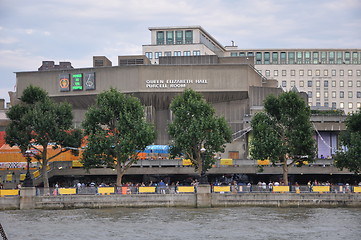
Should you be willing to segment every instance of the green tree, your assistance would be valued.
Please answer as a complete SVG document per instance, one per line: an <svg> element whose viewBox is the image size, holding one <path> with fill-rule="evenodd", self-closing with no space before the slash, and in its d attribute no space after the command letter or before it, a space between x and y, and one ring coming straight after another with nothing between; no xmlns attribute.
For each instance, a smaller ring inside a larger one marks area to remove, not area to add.
<svg viewBox="0 0 361 240"><path fill-rule="evenodd" d="M170 136L174 139L170 149L172 157L183 155L186 159L190 159L195 169L201 177L204 177L206 171L211 167L215 160L213 155L218 152L224 152L225 144L231 142L231 131L227 123L224 118L215 116L215 109L203 98L201 94L187 88L182 94L175 97L170 106L174 117L173 122L169 124L168 128Z"/></svg>
<svg viewBox="0 0 361 240"><path fill-rule="evenodd" d="M40 164L43 181L45 189L49 187L47 168L50 160L67 151L71 151L75 154L78 154L77 148L81 146L81 130L72 128L72 109L70 104L66 103L56 103L52 101L44 90L38 87L30 85L24 91L19 104L11 107L7 113L10 123L6 129L6 135L5 139L7 144L11 146L18 146L23 155L28 150L35 150L34 158L38 160ZM54 155L50 155L48 151L48 147L51 143L53 149L60 149Z"/></svg>
<svg viewBox="0 0 361 240"><path fill-rule="evenodd" d="M296 163L302 165L303 161L307 161L312 162L315 154L315 142L313 138L313 129L310 120L310 110L304 101L299 96L296 92L286 92L281 94L277 97L273 95L268 96L264 103L264 112L256 113L251 122L251 126L253 130L253 139L251 142L251 149L250 153L252 158L261 160L268 159L274 164L281 163L283 167L283 180L286 185L288 184L288 170L290 166Z"/></svg>
<svg viewBox="0 0 361 240"><path fill-rule="evenodd" d="M340 136L341 144L345 150L340 149L340 150L336 152L335 158L336 166L341 169L345 168L357 174L361 172L361 107L360 110L357 112L348 116L346 119L346 131L342 132Z"/></svg>
<svg viewBox="0 0 361 240"><path fill-rule="evenodd" d="M90 107L86 113L83 125L88 143L83 153L83 162L86 169L98 166L107 166L117 169L117 178L116 185L120 186L124 174L138 159L137 152L144 149L147 145L152 144L155 138L155 134L154 127L146 121L143 107L137 98L123 94L113 88L98 95L94 106Z"/></svg>

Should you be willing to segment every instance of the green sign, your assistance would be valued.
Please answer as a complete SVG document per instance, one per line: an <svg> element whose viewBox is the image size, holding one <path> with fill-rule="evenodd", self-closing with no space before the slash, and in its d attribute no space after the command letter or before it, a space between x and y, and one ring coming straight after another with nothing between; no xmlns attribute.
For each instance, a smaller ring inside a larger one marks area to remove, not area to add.
<svg viewBox="0 0 361 240"><path fill-rule="evenodd" d="M83 90L83 74L72 74L72 90L76 91L80 91Z"/></svg>

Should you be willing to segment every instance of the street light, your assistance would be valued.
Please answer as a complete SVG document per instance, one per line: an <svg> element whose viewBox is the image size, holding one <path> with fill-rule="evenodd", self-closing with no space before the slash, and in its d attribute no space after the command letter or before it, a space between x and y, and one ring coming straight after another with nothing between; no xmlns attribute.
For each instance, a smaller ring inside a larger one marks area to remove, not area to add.
<svg viewBox="0 0 361 240"><path fill-rule="evenodd" d="M208 178L206 174L205 167L205 155L204 157L206 150L202 144L202 148L200 149L201 155L202 165L202 169L200 179L200 184L208 184Z"/></svg>
<svg viewBox="0 0 361 240"><path fill-rule="evenodd" d="M26 187L33 187L33 183L30 173L30 169L29 171L30 167L31 157L33 157L34 154L30 150L26 150L24 156L26 157L27 163L27 171L26 176L23 182L23 186Z"/></svg>

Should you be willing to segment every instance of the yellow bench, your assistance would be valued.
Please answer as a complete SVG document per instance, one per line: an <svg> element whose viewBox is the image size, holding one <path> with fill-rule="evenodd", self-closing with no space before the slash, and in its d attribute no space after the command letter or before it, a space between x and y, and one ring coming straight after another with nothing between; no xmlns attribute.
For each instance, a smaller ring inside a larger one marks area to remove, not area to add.
<svg viewBox="0 0 361 240"><path fill-rule="evenodd" d="M213 192L230 192L231 190L230 186L214 186L213 188Z"/></svg>
<svg viewBox="0 0 361 240"><path fill-rule="evenodd" d="M105 195L113 194L115 191L114 192L114 187L99 187L98 190L98 194Z"/></svg>
<svg viewBox="0 0 361 240"><path fill-rule="evenodd" d="M59 188L58 191L59 194L62 195L67 195L76 194L76 188Z"/></svg>
<svg viewBox="0 0 361 240"><path fill-rule="evenodd" d="M288 192L290 191L290 187L288 186L273 186L272 191L275 192Z"/></svg>
<svg viewBox="0 0 361 240"><path fill-rule="evenodd" d="M313 186L312 191L315 192L323 193L324 192L330 192L330 186Z"/></svg>
<svg viewBox="0 0 361 240"><path fill-rule="evenodd" d="M14 196L19 195L19 190L17 189L1 189L0 192L0 197L7 196Z"/></svg>
<svg viewBox="0 0 361 240"><path fill-rule="evenodd" d="M178 193L194 193L194 186L178 186L177 189Z"/></svg>
<svg viewBox="0 0 361 240"><path fill-rule="evenodd" d="M156 187L155 187L149 186L151 187L139 187L138 192L141 193L155 193L156 191Z"/></svg>

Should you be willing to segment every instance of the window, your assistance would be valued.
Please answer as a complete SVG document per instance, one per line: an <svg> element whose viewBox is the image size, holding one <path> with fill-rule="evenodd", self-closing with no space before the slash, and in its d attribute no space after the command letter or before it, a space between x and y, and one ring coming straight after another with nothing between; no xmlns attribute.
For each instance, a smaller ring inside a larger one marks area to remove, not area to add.
<svg viewBox="0 0 361 240"><path fill-rule="evenodd" d="M200 54L200 50L194 50L193 53L194 56L199 56ZM237 54L237 53L236 52L236 54Z"/></svg>
<svg viewBox="0 0 361 240"><path fill-rule="evenodd" d="M321 62L322 64L326 64L327 62L327 52L321 52Z"/></svg>
<svg viewBox="0 0 361 240"><path fill-rule="evenodd" d="M316 93L316 98L320 98L320 92L318 90Z"/></svg>
<svg viewBox="0 0 361 240"><path fill-rule="evenodd" d="M320 76L320 70L318 68L316 71L316 76Z"/></svg>
<svg viewBox="0 0 361 240"><path fill-rule="evenodd" d="M285 87L283 88L287 87L287 83L284 79L284 81L282 81L282 87Z"/></svg>
<svg viewBox="0 0 361 240"><path fill-rule="evenodd" d="M304 53L305 59L305 64L310 64L311 62L311 53L310 52L306 52Z"/></svg>
<svg viewBox="0 0 361 240"><path fill-rule="evenodd" d="M321 106L321 103L320 102L316 102L316 106Z"/></svg>
<svg viewBox="0 0 361 240"><path fill-rule="evenodd" d="M302 79L299 83L300 88L301 87L304 87L304 81Z"/></svg>
<svg viewBox="0 0 361 240"><path fill-rule="evenodd" d="M243 57L246 56L245 52L241 52L240 51L239 56Z"/></svg>
<svg viewBox="0 0 361 240"><path fill-rule="evenodd" d="M354 81L350 80L348 82L348 87L352 87L353 86L353 82Z"/></svg>
<svg viewBox="0 0 361 240"><path fill-rule="evenodd" d="M278 64L278 52L273 52L272 55L272 63L274 64Z"/></svg>
<svg viewBox="0 0 361 240"><path fill-rule="evenodd" d="M348 98L353 98L353 92L352 91L348 91Z"/></svg>
<svg viewBox="0 0 361 240"><path fill-rule="evenodd" d="M328 85L328 80L325 80L324 83L324 87L328 87L329 83Z"/></svg>
<svg viewBox="0 0 361 240"><path fill-rule="evenodd" d="M274 70L274 76L278 76L278 70Z"/></svg>
<svg viewBox="0 0 361 240"><path fill-rule="evenodd" d="M320 87L320 80L317 80L316 83L316 87Z"/></svg>
<svg viewBox="0 0 361 240"><path fill-rule="evenodd" d="M327 107L329 106L329 103L328 102L324 102L324 106Z"/></svg>
<svg viewBox="0 0 361 240"><path fill-rule="evenodd" d="M344 76L344 70L340 70L339 74L341 75L339 76Z"/></svg>
<svg viewBox="0 0 361 240"><path fill-rule="evenodd" d="M308 80L307 85L308 87L312 87L312 80Z"/></svg>
<svg viewBox="0 0 361 240"><path fill-rule="evenodd" d="M308 70L308 76L312 76L312 70Z"/></svg>
<svg viewBox="0 0 361 240"><path fill-rule="evenodd" d="M335 52L329 52L329 64L334 64L335 62Z"/></svg>
<svg viewBox="0 0 361 240"><path fill-rule="evenodd" d="M183 44L183 31L176 31L176 44Z"/></svg>
<svg viewBox="0 0 361 240"><path fill-rule="evenodd" d="M344 60L345 64L350 64L351 60L350 62L351 58L351 53L349 52L345 52Z"/></svg>
<svg viewBox="0 0 361 240"><path fill-rule="evenodd" d="M348 70L348 76L352 76L353 75L353 71L352 70Z"/></svg>
<svg viewBox="0 0 361 240"><path fill-rule="evenodd" d="M174 51L174 56L181 56L181 51Z"/></svg>
<svg viewBox="0 0 361 240"><path fill-rule="evenodd" d="M360 76L361 76L361 70L357 70L356 72L357 74L355 75Z"/></svg>
<svg viewBox="0 0 361 240"><path fill-rule="evenodd" d="M307 95L308 93L308 98L312 98L312 91L308 91L308 92Z"/></svg>
<svg viewBox="0 0 361 240"><path fill-rule="evenodd" d="M326 90L324 93L324 98L328 98L329 96L328 92Z"/></svg>
<svg viewBox="0 0 361 240"><path fill-rule="evenodd" d="M146 52L145 54L148 59L152 59L153 57L153 53L151 52Z"/></svg>
<svg viewBox="0 0 361 240"><path fill-rule="evenodd" d="M340 87L344 87L344 82L345 81L341 80L339 85Z"/></svg>
<svg viewBox="0 0 361 240"><path fill-rule="evenodd" d="M262 64L262 53L260 52L256 52L256 64Z"/></svg>
<svg viewBox="0 0 361 240"><path fill-rule="evenodd" d="M338 53L337 51L337 64L342 64L343 62L343 52L339 51Z"/></svg>
<svg viewBox="0 0 361 240"><path fill-rule="evenodd" d="M348 108L351 109L353 108L353 103L351 102L348 103Z"/></svg>
<svg viewBox="0 0 361 240"><path fill-rule="evenodd" d="M155 59L158 59L161 55L162 57L162 52L155 52Z"/></svg>
<svg viewBox="0 0 361 240"><path fill-rule="evenodd" d="M328 70L326 68L324 71L324 76L328 76Z"/></svg>
<svg viewBox="0 0 361 240"><path fill-rule="evenodd" d="M248 51L247 56L254 56L254 53L253 52L249 52Z"/></svg>
<svg viewBox="0 0 361 240"><path fill-rule="evenodd" d="M157 31L157 35L156 33L157 37L157 45L164 45L164 31Z"/></svg>
<svg viewBox="0 0 361 240"><path fill-rule="evenodd" d="M171 56L171 52L170 51L166 51L165 53L164 51L164 56Z"/></svg>
<svg viewBox="0 0 361 240"><path fill-rule="evenodd" d="M332 82L332 87L336 87L336 81L334 79Z"/></svg>
<svg viewBox="0 0 361 240"><path fill-rule="evenodd" d="M297 64L302 64L303 62L303 52L299 52L295 53L297 54Z"/></svg>
<svg viewBox="0 0 361 240"><path fill-rule="evenodd" d="M339 106L342 110L344 107L344 103L342 102L341 103L340 101Z"/></svg>
<svg viewBox="0 0 361 240"><path fill-rule="evenodd" d="M340 91L340 98L344 98L344 91Z"/></svg>
<svg viewBox="0 0 361 240"><path fill-rule="evenodd" d="M318 64L319 62L319 52L313 52L313 64Z"/></svg>
<svg viewBox="0 0 361 240"><path fill-rule="evenodd" d="M186 30L185 33L185 43L188 44L192 44L193 42L193 31L191 30Z"/></svg>
<svg viewBox="0 0 361 240"><path fill-rule="evenodd" d="M166 32L167 34L167 40L166 41L168 45L170 45L174 44L174 32L172 31L168 31Z"/></svg>
<svg viewBox="0 0 361 240"><path fill-rule="evenodd" d="M333 68L331 72L332 76L336 76L336 70L334 69Z"/></svg>
<svg viewBox="0 0 361 240"><path fill-rule="evenodd" d="M299 76L304 76L304 70L299 70Z"/></svg>
<svg viewBox="0 0 361 240"><path fill-rule="evenodd" d="M286 70L282 70L282 76L286 76Z"/></svg>
<svg viewBox="0 0 361 240"><path fill-rule="evenodd" d="M237 52L231 52L231 56L237 56Z"/></svg>
<svg viewBox="0 0 361 240"><path fill-rule="evenodd" d="M281 52L280 57L280 63L282 64L286 64L286 52Z"/></svg>
<svg viewBox="0 0 361 240"><path fill-rule="evenodd" d="M288 52L288 64L295 64L295 53L293 52Z"/></svg>
<svg viewBox="0 0 361 240"><path fill-rule="evenodd" d="M267 70L266 69L265 74L267 77L270 76L270 70Z"/></svg>
<svg viewBox="0 0 361 240"><path fill-rule="evenodd" d="M289 86L294 87L295 85L295 81L291 81L291 85Z"/></svg>
<svg viewBox="0 0 361 240"><path fill-rule="evenodd" d="M291 76L295 76L295 70L291 70Z"/></svg>
<svg viewBox="0 0 361 240"><path fill-rule="evenodd" d="M191 52L189 51L184 51L183 54L183 56L191 56Z"/></svg>
<svg viewBox="0 0 361 240"><path fill-rule="evenodd" d="M358 53L357 52L353 52L352 55L352 64L358 64Z"/></svg>
<svg viewBox="0 0 361 240"><path fill-rule="evenodd" d="M336 106L337 108L336 102L332 102L332 108L335 109L336 109Z"/></svg>
<svg viewBox="0 0 361 240"><path fill-rule="evenodd" d="M336 98L336 91L332 91L332 98Z"/></svg>
<svg viewBox="0 0 361 240"><path fill-rule="evenodd" d="M270 53L269 52L265 52L264 55L264 64L270 64Z"/></svg>
<svg viewBox="0 0 361 240"><path fill-rule="evenodd" d="M361 91L358 91L356 95L357 98L361 98Z"/></svg>
<svg viewBox="0 0 361 240"><path fill-rule="evenodd" d="M361 107L361 103L359 102L358 101L356 107L359 109Z"/></svg>
<svg viewBox="0 0 361 240"><path fill-rule="evenodd" d="M356 83L357 88L358 87L361 87L361 81L359 79Z"/></svg>

